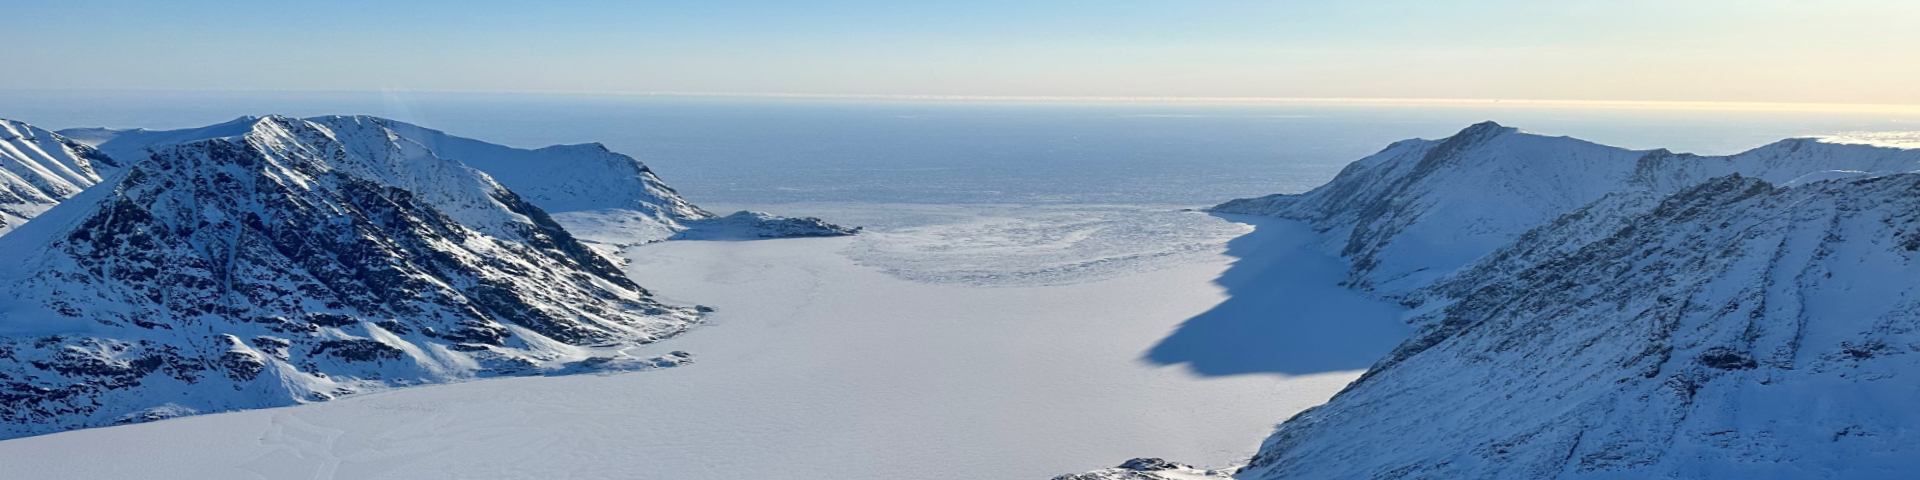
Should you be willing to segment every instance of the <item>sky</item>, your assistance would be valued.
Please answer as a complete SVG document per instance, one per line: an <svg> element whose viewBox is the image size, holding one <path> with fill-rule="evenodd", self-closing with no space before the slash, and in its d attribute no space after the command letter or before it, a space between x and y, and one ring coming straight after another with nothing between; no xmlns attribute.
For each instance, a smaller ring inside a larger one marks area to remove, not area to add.
<svg viewBox="0 0 1920 480"><path fill-rule="evenodd" d="M705 0L701 1L370 1L68 0L57 2L0 1L0 36L11 64L0 70L0 89L349 90L520 92L637 92L983 96L1391 98L1920 104L1920 0L1414 1L1056 0L938 2Z"/></svg>

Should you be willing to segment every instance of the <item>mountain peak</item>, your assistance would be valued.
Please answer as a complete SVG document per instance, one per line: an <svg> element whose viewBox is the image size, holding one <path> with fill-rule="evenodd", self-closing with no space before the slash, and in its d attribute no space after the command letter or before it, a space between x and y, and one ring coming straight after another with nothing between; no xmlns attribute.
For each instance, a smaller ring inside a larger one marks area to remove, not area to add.
<svg viewBox="0 0 1920 480"><path fill-rule="evenodd" d="M1505 126L1493 121L1484 121L1469 126L1454 135L1457 137L1489 137L1503 134L1519 132L1519 129Z"/></svg>

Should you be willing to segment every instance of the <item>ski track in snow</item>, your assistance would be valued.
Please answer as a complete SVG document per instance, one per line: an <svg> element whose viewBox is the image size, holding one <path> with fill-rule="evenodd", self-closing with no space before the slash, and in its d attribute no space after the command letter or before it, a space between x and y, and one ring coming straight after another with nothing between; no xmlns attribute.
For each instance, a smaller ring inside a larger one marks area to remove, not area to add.
<svg viewBox="0 0 1920 480"><path fill-rule="evenodd" d="M1221 254L1227 241L1253 228L1202 214L1155 207L1123 207L843 206L820 215L870 227L871 236L763 241L676 241L627 249L630 275L669 303L715 305L712 323L671 341L634 348L642 356L683 349L696 355L691 365L642 373L494 379L380 392L310 405L189 417L138 425L82 430L0 442L0 462L9 478L375 479L380 478L941 479L1036 478L1097 468L1146 451L1218 468L1247 458L1276 421L1325 400L1360 372L1200 376L1183 366L1157 366L1141 357L1182 323L1227 299L1216 281L1234 259ZM1105 268L1073 270L1035 282L1017 273L1041 267L1103 263ZM1344 267L1337 262L1305 262L1301 276L1331 283ZM1020 281L952 281L925 272L990 272ZM1284 236L1280 248L1312 250L1300 236Z"/></svg>

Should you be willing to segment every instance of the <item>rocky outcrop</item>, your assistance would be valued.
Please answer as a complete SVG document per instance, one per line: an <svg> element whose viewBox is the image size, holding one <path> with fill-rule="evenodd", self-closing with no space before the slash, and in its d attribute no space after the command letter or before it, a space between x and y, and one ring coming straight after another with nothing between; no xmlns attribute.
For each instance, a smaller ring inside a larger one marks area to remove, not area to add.
<svg viewBox="0 0 1920 480"><path fill-rule="evenodd" d="M826 237L853 235L861 231L859 227L848 228L832 224L815 217L794 218L777 216L762 212L742 211L727 216L696 220L686 222L688 229L676 234L672 239L701 240L747 240L781 238Z"/></svg>
<svg viewBox="0 0 1920 480"><path fill-rule="evenodd" d="M1060 475L1051 480L1227 480L1231 478L1229 470L1204 470L1188 465L1156 458L1136 458L1123 463L1117 467L1076 474Z"/></svg>

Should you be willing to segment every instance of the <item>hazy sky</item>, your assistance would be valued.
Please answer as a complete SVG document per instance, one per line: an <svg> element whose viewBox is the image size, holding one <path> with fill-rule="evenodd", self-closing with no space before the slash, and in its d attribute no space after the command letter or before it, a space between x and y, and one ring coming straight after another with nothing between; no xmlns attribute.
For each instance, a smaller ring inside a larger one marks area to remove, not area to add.
<svg viewBox="0 0 1920 480"><path fill-rule="evenodd" d="M160 2L67 0L7 3L0 10L0 43L8 51L0 88L574 91L1080 96L1342 97L1813 102L1920 104L1920 0L1812 1L1217 1L1006 1L934 2L705 0L668 2L364 1L255 2L191 0Z"/></svg>

